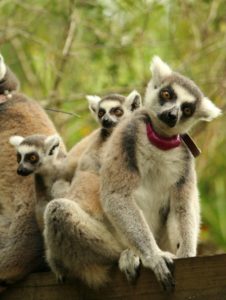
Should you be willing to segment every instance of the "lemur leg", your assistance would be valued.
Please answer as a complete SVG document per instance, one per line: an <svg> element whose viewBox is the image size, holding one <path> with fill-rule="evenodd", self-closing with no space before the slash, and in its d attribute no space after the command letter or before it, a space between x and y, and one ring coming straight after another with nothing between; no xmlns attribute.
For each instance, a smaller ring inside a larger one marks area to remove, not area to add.
<svg viewBox="0 0 226 300"><path fill-rule="evenodd" d="M198 192L196 186L194 182L194 178L190 178L186 180L186 181L174 188L171 194L171 204L170 211L167 223L167 228L169 240L172 248L177 257L191 257L196 255L200 223L200 213Z"/></svg>
<svg viewBox="0 0 226 300"><path fill-rule="evenodd" d="M44 234L46 249L46 257L49 264L56 276L61 279L66 276L78 277L86 282L89 286L96 287L104 283L108 280L108 266L113 262L117 262L123 248L117 242L111 233L105 227L103 223L94 219L82 209L76 202L63 198L51 201L47 206L44 216L45 227Z"/></svg>
<svg viewBox="0 0 226 300"><path fill-rule="evenodd" d="M34 213L29 212L25 213L20 211L14 216L14 220L8 228L8 232L0 235L0 286L10 284L17 280L22 278L29 273L43 266L44 260L42 259L43 255L43 242L37 225L35 221Z"/></svg>

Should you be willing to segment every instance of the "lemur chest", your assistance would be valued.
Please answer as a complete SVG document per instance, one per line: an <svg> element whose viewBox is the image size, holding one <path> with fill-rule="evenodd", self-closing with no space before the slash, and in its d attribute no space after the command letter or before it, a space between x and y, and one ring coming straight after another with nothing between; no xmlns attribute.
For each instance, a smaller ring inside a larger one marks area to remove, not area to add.
<svg viewBox="0 0 226 300"><path fill-rule="evenodd" d="M162 151L149 144L148 146L139 148L137 153L138 165L140 173L140 180L139 185L135 193L135 199L137 204L142 211L154 235L157 236L163 226L170 208L170 195L172 187L177 183L184 174L185 169L184 153L182 147L168 151Z"/></svg>

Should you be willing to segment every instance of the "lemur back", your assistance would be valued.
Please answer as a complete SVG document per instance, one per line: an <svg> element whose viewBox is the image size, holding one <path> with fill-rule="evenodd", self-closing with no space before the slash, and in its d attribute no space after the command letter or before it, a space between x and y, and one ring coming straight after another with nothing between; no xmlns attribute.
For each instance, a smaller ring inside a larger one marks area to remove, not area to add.
<svg viewBox="0 0 226 300"><path fill-rule="evenodd" d="M0 165L2 172L0 180L0 207L0 225L1 239L5 242L0 244L0 283L9 283L21 279L30 272L38 269L43 263L43 245L42 238L35 219L35 205L34 182L32 177L26 179L16 175L17 164L15 155L15 151L8 141L10 136L15 135L21 135L26 136L37 133L49 135L56 133L56 129L48 117L39 104L31 100L24 95L13 90L12 94L4 97L4 101L0 101L0 146L1 152L0 161ZM5 90L12 91L17 85L17 80L14 81L14 74L10 80L9 73L3 73L0 84L1 88L1 95ZM3 70L2 65L0 65L0 74Z"/></svg>

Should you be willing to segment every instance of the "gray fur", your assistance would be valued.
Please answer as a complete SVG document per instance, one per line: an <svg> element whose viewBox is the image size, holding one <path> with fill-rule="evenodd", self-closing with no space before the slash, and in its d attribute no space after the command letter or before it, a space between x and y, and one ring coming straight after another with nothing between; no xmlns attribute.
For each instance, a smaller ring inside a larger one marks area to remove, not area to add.
<svg viewBox="0 0 226 300"><path fill-rule="evenodd" d="M51 268L58 278L67 277L77 277L81 279L90 286L95 288L104 284L109 280L109 274L108 270L112 264L118 261L120 254L124 249L111 233L109 222L104 215L100 202L100 179L99 174L102 163L102 158L105 151L105 147L116 126L108 128L101 128L92 135L92 139L86 149L82 154L77 164L76 171L70 188L64 199L56 199L48 204L45 213L45 227L44 234L47 260ZM116 124L123 122L124 116L132 114L132 110L129 105L125 106L127 97L110 95L103 102L111 101L108 109L111 110L111 105L118 104L119 98L126 100L120 105L124 111L124 115L118 119ZM139 259L128 256L135 269L138 268ZM129 101L133 100L131 95L138 96L134 91L130 96ZM127 268L122 267L122 271L126 272ZM136 269L131 276L136 275ZM56 261L61 262L61 264L55 264ZM130 101L130 106L134 103ZM98 114L98 110L93 110ZM65 268L67 271L65 275Z"/></svg>
<svg viewBox="0 0 226 300"><path fill-rule="evenodd" d="M101 171L101 201L103 209L115 230L115 234L124 245L132 248L140 258L143 265L153 270L158 280L167 291L171 290L175 287L172 272L173 258L195 256L196 252L200 221L199 208L199 201L194 164L194 160L183 143L178 147L167 151L163 151L152 144L147 137L146 124L149 118L157 134L167 137L187 131L198 119L199 111L196 107L196 113L182 125L179 120L173 128L162 123L158 116L165 108L169 109L170 105L180 108L183 101L200 101L200 107L204 104L205 100L201 90L190 80L172 72L170 68L158 58L154 60L154 69L153 79L156 83L151 81L148 86L144 105L147 111L138 111L124 122L119 125L113 133L105 150ZM171 103L165 101L165 105L159 105L159 89L167 84L173 84L177 94L176 100ZM135 133L132 144L133 150L125 151L125 137L130 140L132 126ZM128 168L128 161L136 162L137 173L132 168ZM114 148L114 157L120 158L115 161L112 155L112 148Z"/></svg>
<svg viewBox="0 0 226 300"><path fill-rule="evenodd" d="M21 160L18 168L25 168L25 170L29 171L29 174L34 174L35 183L36 201L36 208L35 206L36 217L40 230L43 230L43 216L45 208L49 201L57 197L59 197L65 194L69 188L70 182L72 178L68 178L68 174L64 174L64 168L66 153L60 149L60 140L58 137L55 143L50 144L50 152L46 144L48 137L44 135L34 134L36 135L27 136L26 138L20 137L19 138L23 138L22 142L18 146L17 141L14 145L17 151L21 156ZM38 154L39 160L35 164L25 160L26 154L30 153L30 152ZM13 145L13 136L10 140Z"/></svg>

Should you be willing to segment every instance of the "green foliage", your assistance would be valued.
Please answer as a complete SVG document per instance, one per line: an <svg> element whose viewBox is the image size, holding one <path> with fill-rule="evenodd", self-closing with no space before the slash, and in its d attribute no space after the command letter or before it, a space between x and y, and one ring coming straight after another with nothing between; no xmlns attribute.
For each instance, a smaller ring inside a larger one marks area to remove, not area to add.
<svg viewBox="0 0 226 300"><path fill-rule="evenodd" d="M10 0L1 0L0 5L1 12L0 25L0 40L1 50L7 62L19 77L22 91L37 99L45 107L58 108L79 114L80 118L50 112L53 119L69 147L91 131L96 125L88 111L85 95L90 94L104 95L112 91L126 94L135 88L144 95L146 85L150 77L149 64L151 57L156 53L179 71L192 78L214 102L225 109L226 45L226 21L225 16L226 4L224 0L203 1L185 0L164 0L160 1L150 0L133 1L129 0L95 0L69 0L65 1L55 0L32 0L28 1ZM197 161L204 224L208 227L208 237L226 248L226 161L225 115L208 126L197 128L195 136L203 151L202 155Z"/></svg>

